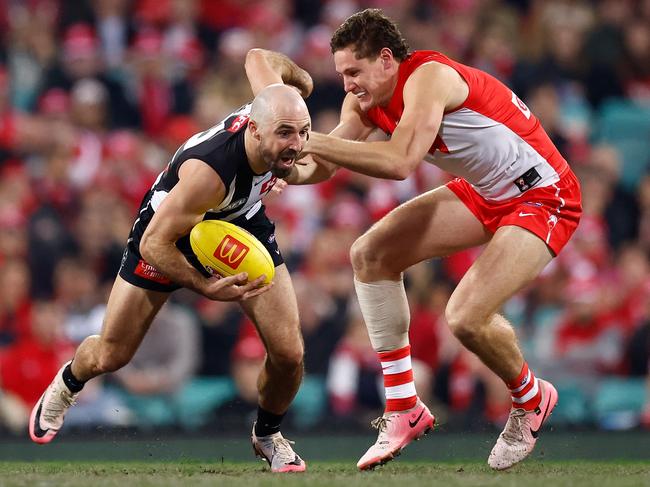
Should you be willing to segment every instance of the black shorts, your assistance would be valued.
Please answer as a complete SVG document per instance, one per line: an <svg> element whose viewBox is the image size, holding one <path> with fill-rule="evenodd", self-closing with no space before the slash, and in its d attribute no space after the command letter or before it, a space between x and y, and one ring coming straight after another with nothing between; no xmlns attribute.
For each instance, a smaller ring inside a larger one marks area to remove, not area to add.
<svg viewBox="0 0 650 487"><path fill-rule="evenodd" d="M182 287L168 278L143 259L139 251L139 241L131 240L125 249L118 275L128 282L138 287L159 292L172 292ZM268 219L262 207L249 221L243 215L230 222L246 230L255 236L264 246L268 251L276 267L284 263L283 259L275 238L275 225ZM177 241L176 246L183 254L190 264L206 277L210 277L192 251L188 234Z"/></svg>

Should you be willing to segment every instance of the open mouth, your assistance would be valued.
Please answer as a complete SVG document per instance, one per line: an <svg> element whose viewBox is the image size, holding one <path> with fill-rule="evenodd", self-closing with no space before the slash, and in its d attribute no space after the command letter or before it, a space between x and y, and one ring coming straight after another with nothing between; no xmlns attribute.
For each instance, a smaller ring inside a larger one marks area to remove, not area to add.
<svg viewBox="0 0 650 487"><path fill-rule="evenodd" d="M294 163L295 159L295 157L291 157L285 156L280 158L279 162L280 160L281 165L286 166L290 166Z"/></svg>

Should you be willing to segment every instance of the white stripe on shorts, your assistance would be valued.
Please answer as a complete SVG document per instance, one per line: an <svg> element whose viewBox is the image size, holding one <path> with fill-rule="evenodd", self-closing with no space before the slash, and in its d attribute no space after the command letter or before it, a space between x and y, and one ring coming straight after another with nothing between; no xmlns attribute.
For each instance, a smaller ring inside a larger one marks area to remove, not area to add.
<svg viewBox="0 0 650 487"><path fill-rule="evenodd" d="M548 221L549 230L547 234L546 240L546 244L549 244L551 238L551 234L555 227L558 221L558 215L550 215ZM560 189L557 184L553 184L553 186L556 190L555 196L560 200L560 204L556 209L556 213L560 214L561 210L565 205L565 200L560 195Z"/></svg>

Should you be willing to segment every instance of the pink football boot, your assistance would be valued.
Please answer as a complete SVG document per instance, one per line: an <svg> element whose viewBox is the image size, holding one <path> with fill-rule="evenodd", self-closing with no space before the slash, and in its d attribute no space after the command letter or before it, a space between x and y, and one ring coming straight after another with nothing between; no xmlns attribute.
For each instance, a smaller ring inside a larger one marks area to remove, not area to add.
<svg viewBox="0 0 650 487"><path fill-rule="evenodd" d="M418 399L417 405L410 410L386 413L372 422L372 426L378 429L379 433L377 440L359 460L356 466L361 470L368 470L384 464L398 456L403 448L407 446L412 440L417 440L432 430L435 424L435 419L426 406Z"/></svg>
<svg viewBox="0 0 650 487"><path fill-rule="evenodd" d="M542 396L540 404L535 410L529 411L519 408L511 409L509 418L505 426L489 456L488 463L491 468L498 470L504 470L525 459L533 450L536 443L541 426L551 413L558 400L558 393L552 384L538 378Z"/></svg>

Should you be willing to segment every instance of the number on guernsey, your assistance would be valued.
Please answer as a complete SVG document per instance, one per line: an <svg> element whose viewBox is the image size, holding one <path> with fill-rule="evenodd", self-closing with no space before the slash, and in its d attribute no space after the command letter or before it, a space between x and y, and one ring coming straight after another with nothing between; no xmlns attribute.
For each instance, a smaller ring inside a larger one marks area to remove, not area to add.
<svg viewBox="0 0 650 487"><path fill-rule="evenodd" d="M531 114L530 110L520 98L513 92L511 92L512 96L511 100L514 105L520 110L527 119L530 119Z"/></svg>
<svg viewBox="0 0 650 487"><path fill-rule="evenodd" d="M218 132L224 129L224 124L222 121L221 123L210 128L202 132L196 134L189 138L186 143L182 147L182 149L185 150L195 146L204 141L209 139Z"/></svg>

